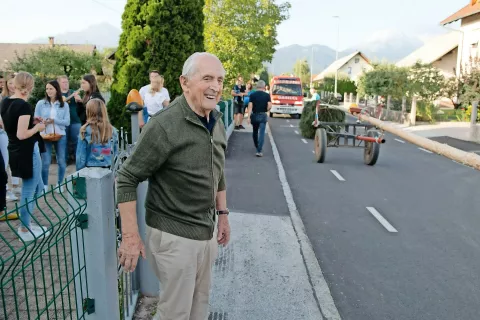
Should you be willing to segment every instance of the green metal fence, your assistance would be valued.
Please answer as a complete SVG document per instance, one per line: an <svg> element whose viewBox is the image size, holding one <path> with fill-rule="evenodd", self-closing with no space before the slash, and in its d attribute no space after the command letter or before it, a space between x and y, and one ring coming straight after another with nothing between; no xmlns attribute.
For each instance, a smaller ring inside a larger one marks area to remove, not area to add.
<svg viewBox="0 0 480 320"><path fill-rule="evenodd" d="M70 177L64 183L34 199L35 209L29 213L33 223L47 227L48 236L42 236L31 242L24 242L19 236L18 231L20 220L5 218L19 216L21 207L17 205L11 210L6 210L7 214L0 215L0 225L0 319L85 319L86 314L94 312L93 300L90 298L87 285L88 278L85 262L85 249L83 239L83 230L88 227L88 220L85 211L87 206L81 186L85 187L85 180L77 177ZM65 188L63 193L58 192L61 187Z"/></svg>

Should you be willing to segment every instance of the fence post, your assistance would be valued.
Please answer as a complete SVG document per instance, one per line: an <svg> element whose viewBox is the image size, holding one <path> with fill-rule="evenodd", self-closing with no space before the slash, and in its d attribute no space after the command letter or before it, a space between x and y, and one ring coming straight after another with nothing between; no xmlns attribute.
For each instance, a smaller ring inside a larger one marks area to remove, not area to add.
<svg viewBox="0 0 480 320"><path fill-rule="evenodd" d="M139 134L140 134L140 130L138 122L138 117L141 116L143 116L143 112L142 110L140 115L138 114L141 112L132 112L131 115L131 132L132 138L131 143L134 144L137 142Z"/></svg>
<svg viewBox="0 0 480 320"><path fill-rule="evenodd" d="M224 122L225 130L228 130L229 125L228 121L229 115L229 101L225 101L221 102L225 105L224 112Z"/></svg>
<svg viewBox="0 0 480 320"><path fill-rule="evenodd" d="M412 104L410 116L410 125L414 126L416 122L416 116L417 102L417 98L415 95L412 99Z"/></svg>
<svg viewBox="0 0 480 320"><path fill-rule="evenodd" d="M346 91L344 94L344 103L348 103L347 98L348 100L348 95Z"/></svg>
<svg viewBox="0 0 480 320"><path fill-rule="evenodd" d="M478 115L478 109L479 101L474 101L472 104L472 109L470 127L470 140L476 142L480 141L480 137L479 126L476 124Z"/></svg>
<svg viewBox="0 0 480 320"><path fill-rule="evenodd" d="M142 294L148 296L158 296L160 288L159 280L154 273L149 263L146 259L140 258L137 266L138 270L139 289ZM146 245L146 222L145 217L146 213L145 206L145 200L147 192L148 186L148 182L144 181L138 185L137 190L137 200L136 204L137 216L137 220L139 231L140 236L144 244Z"/></svg>
<svg viewBox="0 0 480 320"><path fill-rule="evenodd" d="M387 97L387 111L386 115L384 119L387 120L389 119L391 107L391 97L389 94Z"/></svg>
<svg viewBox="0 0 480 320"><path fill-rule="evenodd" d="M406 96L403 96L402 99L402 108L401 123L404 123L405 122L406 106L407 99Z"/></svg>
<svg viewBox="0 0 480 320"><path fill-rule="evenodd" d="M357 108L360 104L360 96L357 92L356 97L356 102Z"/></svg>
<svg viewBox="0 0 480 320"><path fill-rule="evenodd" d="M86 285L88 289L88 298L94 299L94 312L88 315L87 320L120 319L118 283L116 236L114 194L114 177L111 170L100 168L86 168L78 171L79 177L75 182L74 190L84 190L73 194L86 194L87 207L85 212L88 218L88 225L82 232L72 232L72 257L74 261L74 265L78 265L78 260L85 258ZM81 309L83 304L82 297L87 299L85 286L76 282L75 286L77 301L77 308ZM76 203L73 196L69 193L70 203ZM82 314L82 311L77 309L77 314Z"/></svg>
<svg viewBox="0 0 480 320"><path fill-rule="evenodd" d="M353 103L353 92L351 92L350 95L349 102L352 103Z"/></svg>

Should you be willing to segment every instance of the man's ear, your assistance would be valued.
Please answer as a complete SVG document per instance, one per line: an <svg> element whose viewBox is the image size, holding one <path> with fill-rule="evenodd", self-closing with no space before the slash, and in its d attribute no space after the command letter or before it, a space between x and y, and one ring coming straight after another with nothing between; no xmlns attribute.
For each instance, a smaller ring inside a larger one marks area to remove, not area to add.
<svg viewBox="0 0 480 320"><path fill-rule="evenodd" d="M179 79L181 87L182 87L182 88L184 92L187 88L188 80L188 78L182 75Z"/></svg>

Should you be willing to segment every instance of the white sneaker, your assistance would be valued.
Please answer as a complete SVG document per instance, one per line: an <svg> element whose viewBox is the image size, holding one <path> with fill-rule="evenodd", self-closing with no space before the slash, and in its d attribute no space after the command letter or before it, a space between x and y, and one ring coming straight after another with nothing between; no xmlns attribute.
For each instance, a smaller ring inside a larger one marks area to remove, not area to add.
<svg viewBox="0 0 480 320"><path fill-rule="evenodd" d="M7 190L6 199L8 201L17 201L18 199L18 198L13 192L9 190L8 192Z"/></svg>
<svg viewBox="0 0 480 320"><path fill-rule="evenodd" d="M64 191L64 190L63 186L60 186L60 189L58 183L54 188L55 192L58 193L63 193Z"/></svg>
<svg viewBox="0 0 480 320"><path fill-rule="evenodd" d="M40 226L36 226L32 225L30 228L31 232L30 231L26 231L26 232L22 231L21 227L18 228L18 234L23 241L26 242L30 242L35 240L36 239L42 240L50 235L50 231L46 231L46 227Z"/></svg>
<svg viewBox="0 0 480 320"><path fill-rule="evenodd" d="M44 191L46 194L49 190L48 186L44 186Z"/></svg>

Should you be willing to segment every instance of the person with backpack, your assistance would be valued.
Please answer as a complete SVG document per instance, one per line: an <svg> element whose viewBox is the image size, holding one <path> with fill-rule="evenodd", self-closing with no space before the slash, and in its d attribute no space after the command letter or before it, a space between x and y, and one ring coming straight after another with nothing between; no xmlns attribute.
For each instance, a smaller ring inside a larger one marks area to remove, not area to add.
<svg viewBox="0 0 480 320"><path fill-rule="evenodd" d="M76 171L86 167L96 167L111 168L114 159L118 152L118 131L110 124L105 103L99 99L95 98L88 101L86 108L86 123L81 127L76 152Z"/></svg>

